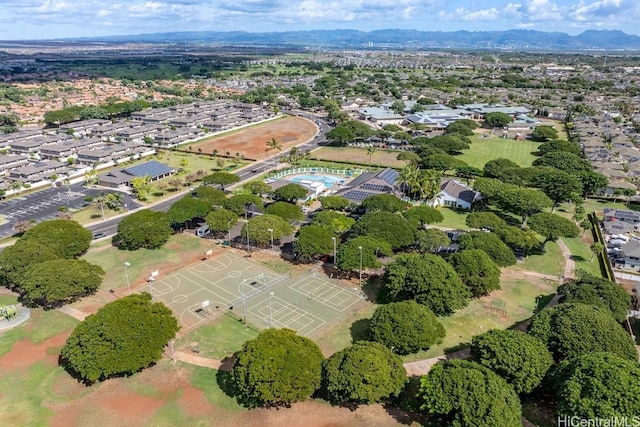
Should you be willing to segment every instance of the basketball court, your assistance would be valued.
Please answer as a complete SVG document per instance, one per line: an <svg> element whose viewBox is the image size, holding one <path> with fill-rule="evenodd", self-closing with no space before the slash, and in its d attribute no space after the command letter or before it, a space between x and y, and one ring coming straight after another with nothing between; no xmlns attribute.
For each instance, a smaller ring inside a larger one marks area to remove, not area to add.
<svg viewBox="0 0 640 427"><path fill-rule="evenodd" d="M214 320L230 310L238 317L259 328L290 328L302 335L309 336L320 329L326 324L340 317L342 313L364 299L362 293L342 286L312 271L300 273L294 277L278 274L267 266L232 249L227 248L209 256L201 262L182 269L166 277L157 273L141 291L150 292L155 301L162 301L173 311L183 332L190 330Z"/></svg>

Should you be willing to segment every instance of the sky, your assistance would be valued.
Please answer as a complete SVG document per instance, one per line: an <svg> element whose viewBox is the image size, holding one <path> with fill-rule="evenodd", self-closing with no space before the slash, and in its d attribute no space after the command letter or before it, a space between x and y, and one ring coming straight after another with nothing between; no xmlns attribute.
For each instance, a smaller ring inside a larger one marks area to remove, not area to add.
<svg viewBox="0 0 640 427"><path fill-rule="evenodd" d="M111 0L0 0L0 40L50 39L150 33L176 31L233 31L266 32L320 29L355 29L366 31L394 28L430 31L533 29L543 31L560 31L575 35L587 29L621 30L629 34L640 35L640 1L636 0L378 0Z"/></svg>

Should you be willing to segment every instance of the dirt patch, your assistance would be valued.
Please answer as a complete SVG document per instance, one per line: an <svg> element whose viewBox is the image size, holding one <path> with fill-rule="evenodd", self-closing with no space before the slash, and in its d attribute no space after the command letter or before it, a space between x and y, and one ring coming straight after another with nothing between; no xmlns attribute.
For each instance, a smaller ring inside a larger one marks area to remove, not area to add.
<svg viewBox="0 0 640 427"><path fill-rule="evenodd" d="M179 404L188 416L195 416L208 414L212 412L213 408L208 401L203 391L193 387L186 383L182 388L182 394L178 401Z"/></svg>
<svg viewBox="0 0 640 427"><path fill-rule="evenodd" d="M234 156L238 153L247 159L254 160L264 159L276 154L276 151L269 152L265 151L266 143L273 138L277 140L284 151L313 138L317 130L316 124L306 119L298 117L288 117L283 119L273 121L228 135L214 138L190 145L190 150L211 154L215 149L220 156L228 152L230 156Z"/></svg>
<svg viewBox="0 0 640 427"><path fill-rule="evenodd" d="M396 158L400 151L391 151L377 150L370 157L365 148L349 147L322 147L311 154L312 159L327 161L342 162L349 162L364 165L370 165L373 167L404 167L407 163Z"/></svg>
<svg viewBox="0 0 640 427"><path fill-rule="evenodd" d="M39 344L34 343L26 340L16 342L8 353L0 358L0 371L8 371L26 368L41 360L56 366L58 361L58 351L49 351L49 349L60 348L65 344L67 338L71 332L63 332Z"/></svg>

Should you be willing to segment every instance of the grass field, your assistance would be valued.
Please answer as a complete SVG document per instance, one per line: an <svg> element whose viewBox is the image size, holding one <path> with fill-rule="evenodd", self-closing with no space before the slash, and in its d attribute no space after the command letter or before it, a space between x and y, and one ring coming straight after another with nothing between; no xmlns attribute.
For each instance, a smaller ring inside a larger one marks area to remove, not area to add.
<svg viewBox="0 0 640 427"><path fill-rule="evenodd" d="M310 153L312 159L337 162L350 162L375 168L380 167L387 167L401 168L405 166L407 162L397 160L398 151L394 151L376 150L371 156L371 160L369 163L369 155L366 148L350 147L322 147Z"/></svg>
<svg viewBox="0 0 640 427"><path fill-rule="evenodd" d="M528 270L551 275L562 276L564 269L565 260L559 247L556 242L546 242L543 253L528 255L523 262L518 264L512 268L519 270Z"/></svg>
<svg viewBox="0 0 640 427"><path fill-rule="evenodd" d="M208 324L194 330L176 340L175 347L177 349L190 350L191 343L197 342L200 356L216 359L222 359L231 355L235 352L241 349L243 343L254 338L258 335L257 331L244 325L237 319L230 316L221 316L212 324Z"/></svg>
<svg viewBox="0 0 640 427"><path fill-rule="evenodd" d="M472 337L492 329L505 329L531 316L536 308L536 298L540 296L554 293L557 283L550 283L544 280L530 277L524 278L513 277L512 273L518 273L511 269L503 269L503 272L510 272L507 278L505 273L501 279L501 290L494 292L490 295L482 298L473 300L466 308L457 311L450 316L438 318L446 329L446 335L442 343L425 351L402 357L405 362L440 356L470 343ZM502 318L499 314L500 309L506 309L506 317Z"/></svg>
<svg viewBox="0 0 640 427"><path fill-rule="evenodd" d="M601 276L601 271L598 260L594 256L593 261L590 261L592 257L592 252L590 248L590 244L583 241L581 237L574 238L561 238L566 244L571 252L576 265L576 270L584 270L596 276ZM590 236L588 232L586 236Z"/></svg>
<svg viewBox="0 0 640 427"><path fill-rule="evenodd" d="M488 138L483 138L477 135L472 138L472 142L468 150L464 150L462 154L455 157L464 161L471 166L482 168L489 161L498 158L505 158L513 161L523 167L530 166L536 157L532 153L536 151L539 143L528 141L516 141L512 139L502 139L495 136Z"/></svg>
<svg viewBox="0 0 640 427"><path fill-rule="evenodd" d="M451 228L463 230L468 230L469 228L466 224L466 220L468 213L463 211L458 211L445 207L439 208L444 218L443 222L435 224L434 225Z"/></svg>

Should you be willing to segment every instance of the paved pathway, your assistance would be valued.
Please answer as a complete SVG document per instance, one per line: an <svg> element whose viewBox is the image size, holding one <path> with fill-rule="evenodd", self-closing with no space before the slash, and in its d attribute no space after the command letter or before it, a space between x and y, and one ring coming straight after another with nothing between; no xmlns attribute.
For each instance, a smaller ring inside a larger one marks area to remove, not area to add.
<svg viewBox="0 0 640 427"><path fill-rule="evenodd" d="M64 305L66 306L59 307L58 310L59 311L63 313L80 321L83 321L89 314L83 312L75 308L68 305Z"/></svg>

